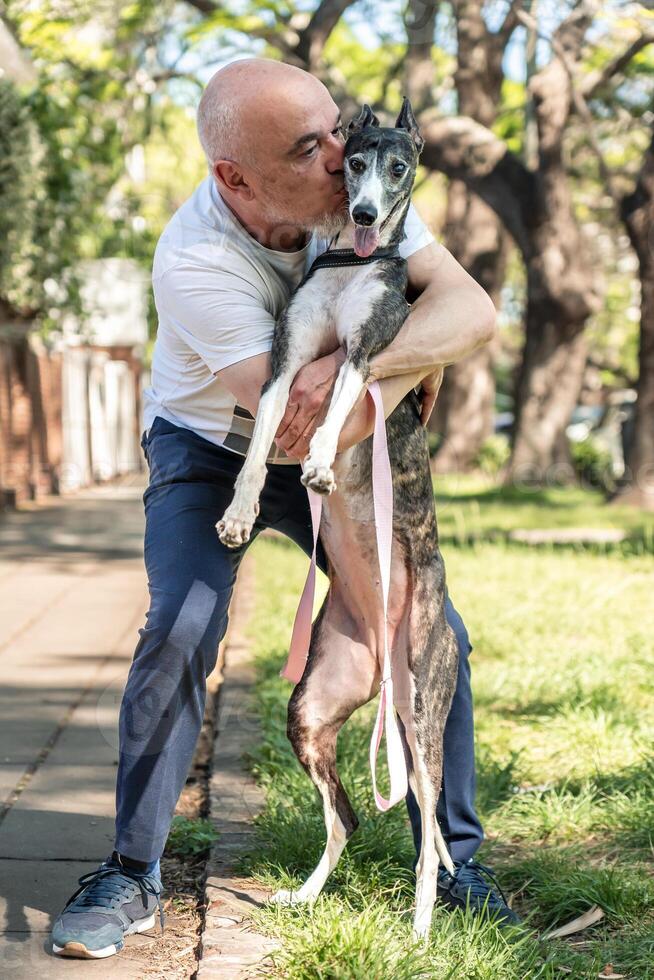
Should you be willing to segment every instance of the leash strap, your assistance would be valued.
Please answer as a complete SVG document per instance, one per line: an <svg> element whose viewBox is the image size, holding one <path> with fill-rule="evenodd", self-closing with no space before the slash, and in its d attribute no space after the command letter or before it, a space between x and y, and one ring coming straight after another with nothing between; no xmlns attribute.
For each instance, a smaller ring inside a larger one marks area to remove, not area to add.
<svg viewBox="0 0 654 980"><path fill-rule="evenodd" d="M279 675L295 684L301 680L305 667L309 649L311 636L313 604L315 591L316 571L316 553L322 510L322 496L307 488L310 507L313 538L313 548L310 567L295 617L286 664Z"/></svg>
<svg viewBox="0 0 654 980"><path fill-rule="evenodd" d="M375 426L373 436L372 477L375 524L384 613L384 644L379 706L370 745L369 756L375 801L379 810L386 811L406 796L408 783L405 757L394 706L391 662L388 644L388 600L390 584L393 519L393 499L392 480L381 392L378 383L374 382L369 388L375 407ZM310 568L295 618L287 661L279 675L297 684L304 673L311 637L311 624L316 573L316 551L322 507L322 497L308 489L313 535L313 549ZM386 750L390 779L390 795L388 801L378 792L376 781L376 762L383 733L386 737Z"/></svg>
<svg viewBox="0 0 654 980"><path fill-rule="evenodd" d="M372 482L378 557L382 589L384 614L384 647L382 673L378 711L371 741L369 755L375 801L379 810L386 811L407 795L407 778L406 763L394 705L392 672L388 638L388 602L390 583L393 524L393 487L382 398L379 386L376 381L369 389L375 405L375 426L373 438L372 465ZM386 751L390 780L390 795L388 801L378 792L376 780L376 763L383 732L386 736Z"/></svg>

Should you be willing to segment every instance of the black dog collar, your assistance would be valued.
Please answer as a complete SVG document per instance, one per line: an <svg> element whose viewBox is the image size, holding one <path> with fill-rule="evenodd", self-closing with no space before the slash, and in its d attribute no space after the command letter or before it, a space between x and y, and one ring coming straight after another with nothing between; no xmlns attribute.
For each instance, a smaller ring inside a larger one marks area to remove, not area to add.
<svg viewBox="0 0 654 980"><path fill-rule="evenodd" d="M305 276L305 282L317 269L365 265L381 259L396 258L401 258L398 245L391 245L383 248L379 248L369 256L365 257L358 256L354 250L349 248L339 249L332 249L322 254L316 258Z"/></svg>

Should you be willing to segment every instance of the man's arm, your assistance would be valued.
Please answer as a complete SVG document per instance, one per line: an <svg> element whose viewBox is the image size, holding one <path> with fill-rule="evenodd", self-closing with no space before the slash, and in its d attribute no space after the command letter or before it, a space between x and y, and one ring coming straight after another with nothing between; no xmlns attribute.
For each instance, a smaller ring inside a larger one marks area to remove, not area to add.
<svg viewBox="0 0 654 980"><path fill-rule="evenodd" d="M488 295L465 270L444 246L432 243L412 255L408 260L409 287L419 294L398 334L388 346L371 359L371 380L423 370L423 377L432 373L436 368L458 361L494 338L496 311Z"/></svg>
<svg viewBox="0 0 654 980"><path fill-rule="evenodd" d="M443 376L443 367L468 355L495 337L496 310L488 295L465 270L444 246L432 242L408 258L409 288L413 295L417 294L408 316L394 340L371 360L371 380L379 380L386 419L407 393L421 383L423 387L421 422L426 425L433 409ZM350 414L339 439L340 452L371 435L374 427L374 407L370 398L363 398Z"/></svg>

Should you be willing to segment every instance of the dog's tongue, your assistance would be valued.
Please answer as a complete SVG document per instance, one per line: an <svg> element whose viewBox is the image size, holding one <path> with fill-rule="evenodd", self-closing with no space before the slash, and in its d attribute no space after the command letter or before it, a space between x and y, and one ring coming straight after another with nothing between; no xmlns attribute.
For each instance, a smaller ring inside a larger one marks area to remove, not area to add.
<svg viewBox="0 0 654 980"><path fill-rule="evenodd" d="M380 237L378 228L372 227L365 227L357 225L354 232L354 250L359 257L367 257L371 255L378 246Z"/></svg>

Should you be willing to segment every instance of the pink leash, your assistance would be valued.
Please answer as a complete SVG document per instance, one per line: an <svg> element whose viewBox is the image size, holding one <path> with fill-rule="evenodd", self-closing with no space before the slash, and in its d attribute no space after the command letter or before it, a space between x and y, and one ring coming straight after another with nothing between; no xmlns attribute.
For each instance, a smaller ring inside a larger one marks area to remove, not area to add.
<svg viewBox="0 0 654 980"><path fill-rule="evenodd" d="M394 706L390 653L388 645L388 632L387 617L390 580L393 519L393 499L392 480L382 399L378 383L373 381L368 390L375 404L375 425L373 437L372 476L376 536L384 607L384 651L379 705L370 745L369 755L376 806L382 811L388 810L407 794L407 774L405 757ZM322 497L308 489L313 533L313 550L310 568L300 601L293 628L288 659L280 675L294 683L298 683L304 672L310 643L316 572L316 552L322 508ZM386 736L386 751L391 787L388 801L378 791L376 781L376 763L383 732Z"/></svg>

